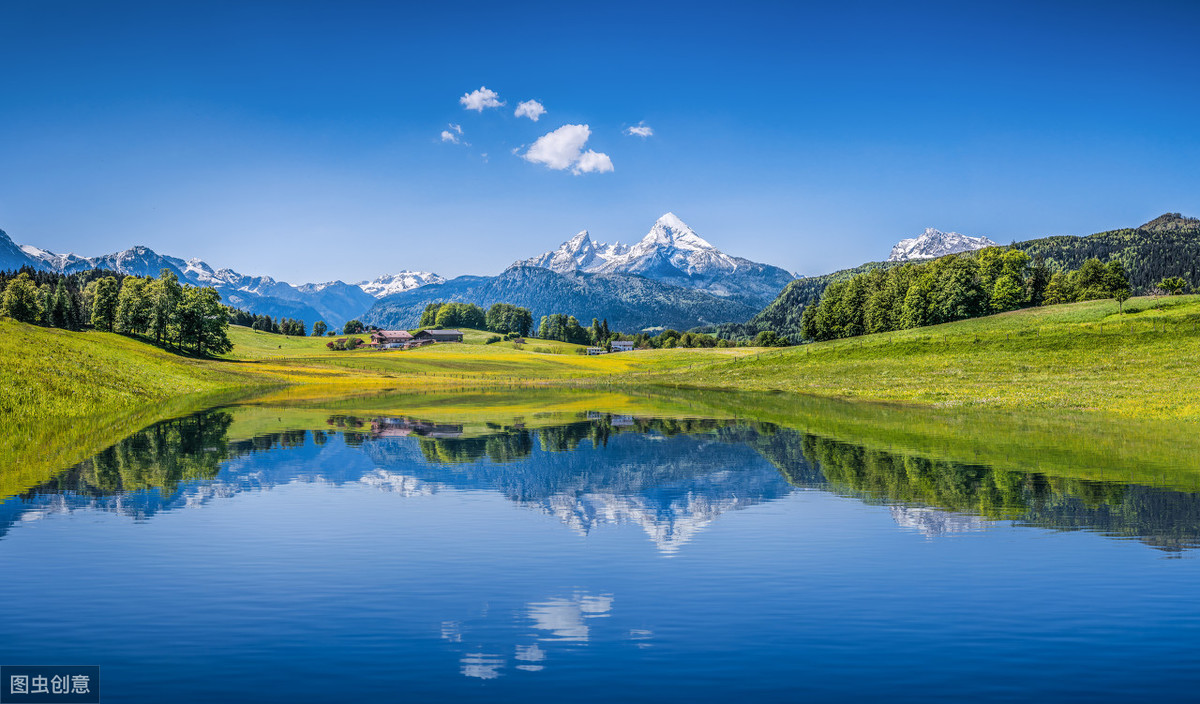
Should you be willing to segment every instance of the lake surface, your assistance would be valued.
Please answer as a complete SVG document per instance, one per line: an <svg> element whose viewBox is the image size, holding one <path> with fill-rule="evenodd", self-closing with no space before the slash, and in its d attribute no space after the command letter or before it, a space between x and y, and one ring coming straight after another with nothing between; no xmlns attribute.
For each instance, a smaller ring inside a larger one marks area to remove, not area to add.
<svg viewBox="0 0 1200 704"><path fill-rule="evenodd" d="M921 454L744 418L675 417L596 411L427 417L311 408L219 408L152 426L0 504L0 664L99 665L105 701L469 702L754 701L1195 701L1200 689L1200 495L1179 487L1063 476L1069 457L1047 473Z"/></svg>

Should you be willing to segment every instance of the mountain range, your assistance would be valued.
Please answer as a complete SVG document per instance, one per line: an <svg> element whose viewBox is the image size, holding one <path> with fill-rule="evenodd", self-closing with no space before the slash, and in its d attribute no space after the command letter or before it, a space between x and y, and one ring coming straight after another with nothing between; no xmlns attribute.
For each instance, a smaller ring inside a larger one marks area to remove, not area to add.
<svg viewBox="0 0 1200 704"><path fill-rule="evenodd" d="M295 286L268 276L250 276L225 268L217 269L198 259L187 260L159 254L145 246L135 246L123 251L95 257L84 257L73 254L58 254L30 245L16 245L4 231L0 229L0 270L15 270L26 266L38 270L54 271L67 274L95 269L107 270L135 276L158 276L163 268L170 270L184 283L215 288L225 304L257 314L300 319L310 324L320 319L336 327L368 310L378 298L426 284L445 281L437 274L407 271L353 284L336 281Z"/></svg>
<svg viewBox="0 0 1200 704"><path fill-rule="evenodd" d="M608 320L613 330L634 331L663 327L684 330L731 320L746 321L758 310L757 306L732 298L722 297L697 289L669 285L637 275L608 273L558 272L545 268L518 264L493 277L465 276L383 297L362 317L363 322L387 328L416 328L425 306L435 302L465 302L487 307L501 301L530 309L536 325L541 316L553 313L570 313L586 325L594 318Z"/></svg>
<svg viewBox="0 0 1200 704"><path fill-rule="evenodd" d="M623 330L660 327L688 328L732 320L745 321L796 277L784 269L725 254L704 239L671 212L666 214L634 245L594 243L585 230L551 252L516 262L498 276L464 276L448 281L433 273L408 271L350 284L340 281L294 285L265 276L249 276L227 268L218 269L201 260L164 256L142 245L97 258L55 253L29 245L19 246L0 230L0 271L24 267L65 273L101 269L139 276L156 276L166 268L188 284L214 287L226 304L257 314L325 322L336 328L352 318L389 327L415 327L426 304L438 301L461 301L486 306L501 301L528 307L536 316L565 311L586 322L596 316Z"/></svg>
<svg viewBox="0 0 1200 704"><path fill-rule="evenodd" d="M701 237L673 213L668 212L657 220L646 235L634 245L594 243L585 229L554 250L512 265L547 268L558 273L633 274L667 284L699 290L759 306L773 299L795 276L784 269L725 254Z"/></svg>
<svg viewBox="0 0 1200 704"><path fill-rule="evenodd" d="M613 328L629 331L658 328L686 329L730 320L746 321L796 277L784 269L725 254L704 239L671 212L657 219L647 234L634 245L595 243L585 229L554 250L516 262L496 277L465 276L383 297L363 316L363 322L388 327L415 327L426 304L442 301L467 302L486 307L499 301L530 308L536 322L542 315L566 312L586 324L593 318L606 319Z"/></svg>
<svg viewBox="0 0 1200 704"><path fill-rule="evenodd" d="M1185 217L1178 213L1167 213L1136 228L1124 228L1083 236L1068 235L1044 237L1013 243L1011 247L1025 252L1035 259L1042 258L1052 270L1076 270L1089 258L1120 261L1127 271L1134 295L1141 295L1153 289L1156 283L1166 277L1180 276L1193 288L1200 289L1200 219ZM818 300L827 285L878 269L904 265L903 261L867 262L857 267L795 280L745 325L728 326L738 333L752 335L763 329L799 337L804 307Z"/></svg>
<svg viewBox="0 0 1200 704"><path fill-rule="evenodd" d="M952 254L996 246L995 242L985 237L973 237L954 232L945 232L932 228L927 228L922 234L915 238L903 239L892 248L888 261L904 261L930 259Z"/></svg>
<svg viewBox="0 0 1200 704"><path fill-rule="evenodd" d="M586 230L541 255L517 261L498 276L462 276L449 280L432 273L407 271L353 284L337 281L296 286L267 276L248 276L227 268L217 269L200 260L163 256L142 245L99 257L58 254L29 245L18 246L0 229L0 271L23 267L68 273L99 268L139 276L156 276L164 267L189 284L215 287L227 304L253 313L327 323L336 328L352 317L386 327L415 328L426 304L442 301L471 302L485 307L501 301L529 308L536 318L549 313L569 313L585 324L593 318L607 319L611 327L628 332L666 327L685 329L730 323L742 333L768 329L794 334L804 306L817 298L828 283L871 270L995 245L990 239L929 228L919 236L899 241L888 259L829 274L798 279L783 269L722 253L672 213L665 213L636 244L594 242ZM1200 221L1170 212L1139 227L1101 233L1087 237L1059 236L1030 240L1012 245L1057 267L1077 268L1086 257L1118 258L1125 264L1136 292L1145 291L1162 277L1178 275L1200 286Z"/></svg>

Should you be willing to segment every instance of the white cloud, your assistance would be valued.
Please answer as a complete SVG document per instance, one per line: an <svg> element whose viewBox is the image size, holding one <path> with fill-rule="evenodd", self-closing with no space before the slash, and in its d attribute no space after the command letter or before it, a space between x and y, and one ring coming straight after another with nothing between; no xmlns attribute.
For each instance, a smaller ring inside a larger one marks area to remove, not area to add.
<svg viewBox="0 0 1200 704"><path fill-rule="evenodd" d="M652 136L654 133L652 128L644 124L645 123L640 121L638 125L629 127L625 130L625 134L631 136L638 136L644 138Z"/></svg>
<svg viewBox="0 0 1200 704"><path fill-rule="evenodd" d="M461 97L459 102L468 110L475 110L481 113L484 108L494 108L506 104L499 100L498 93L482 86L481 88L466 94Z"/></svg>
<svg viewBox="0 0 1200 704"><path fill-rule="evenodd" d="M583 153L572 169L573 173L577 174L594 172L598 173L611 172L615 169L609 156L605 154L596 152L592 150L588 150L587 152Z"/></svg>
<svg viewBox="0 0 1200 704"><path fill-rule="evenodd" d="M547 112L543 105L539 102L535 100L521 101L513 114L518 117L527 117L536 123L541 116Z"/></svg>
<svg viewBox="0 0 1200 704"><path fill-rule="evenodd" d="M463 132L461 125L451 123L448 125L449 129L441 131L441 138L442 142L449 142L455 144L465 144L460 138Z"/></svg>
<svg viewBox="0 0 1200 704"><path fill-rule="evenodd" d="M521 156L529 162L542 164L554 170L564 170L570 168L574 174L610 172L614 170L611 159L605 154L590 150L582 152L591 134L589 125L577 125L567 124L540 137Z"/></svg>

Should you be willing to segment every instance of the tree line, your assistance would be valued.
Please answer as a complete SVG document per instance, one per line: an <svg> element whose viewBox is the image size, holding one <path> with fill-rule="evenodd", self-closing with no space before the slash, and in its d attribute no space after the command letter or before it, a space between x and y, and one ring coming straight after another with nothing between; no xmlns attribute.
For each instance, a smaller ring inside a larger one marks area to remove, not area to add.
<svg viewBox="0 0 1200 704"><path fill-rule="evenodd" d="M282 317L276 319L264 314L255 314L239 309L227 308L227 316L231 324L248 327L258 331L289 336L307 336L306 321ZM313 336L324 336L326 331L326 324L322 321L317 321L313 327Z"/></svg>
<svg viewBox="0 0 1200 704"><path fill-rule="evenodd" d="M816 303L805 307L800 330L806 339L827 340L937 324L1033 306L1113 297L1120 304L1132 294L1129 279L1121 262L1114 259L1105 264L1098 259L1088 259L1078 270L1053 272L1042 257L1033 261L1025 251L992 247L974 252L946 256L931 261L873 270L828 285Z"/></svg>
<svg viewBox="0 0 1200 704"><path fill-rule="evenodd" d="M26 268L14 274L1 274L0 314L21 322L71 330L90 328L101 331L140 335L151 338L158 344L197 354L225 353L233 348L227 334L229 320L215 288L181 285L174 272L163 269L158 278L122 275L98 270L73 274L39 272Z"/></svg>
<svg viewBox="0 0 1200 704"><path fill-rule="evenodd" d="M427 305L421 315L419 326L423 328L465 328L495 332L503 335L513 333L523 337L528 336L532 330L533 320L531 310L507 303L495 303L486 310L476 304L451 302L435 302Z"/></svg>

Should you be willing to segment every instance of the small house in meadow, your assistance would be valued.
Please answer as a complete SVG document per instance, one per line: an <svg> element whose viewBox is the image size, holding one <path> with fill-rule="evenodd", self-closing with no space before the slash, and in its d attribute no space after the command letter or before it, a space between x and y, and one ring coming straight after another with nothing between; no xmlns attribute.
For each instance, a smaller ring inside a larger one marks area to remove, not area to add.
<svg viewBox="0 0 1200 704"><path fill-rule="evenodd" d="M611 352L626 352L634 350L634 341L613 341L611 344Z"/></svg>
<svg viewBox="0 0 1200 704"><path fill-rule="evenodd" d="M606 354L607 350L602 347L596 347L592 346L587 348L586 353L588 356L595 355L599 355Z"/></svg>
<svg viewBox="0 0 1200 704"><path fill-rule="evenodd" d="M462 342L464 337L463 333L457 330L441 329L427 329L418 332L412 337L416 340L429 340L440 343L445 342Z"/></svg>
<svg viewBox="0 0 1200 704"><path fill-rule="evenodd" d="M413 339L413 335L406 331L402 330L376 330L371 333L371 339L373 344L382 347L398 346Z"/></svg>

